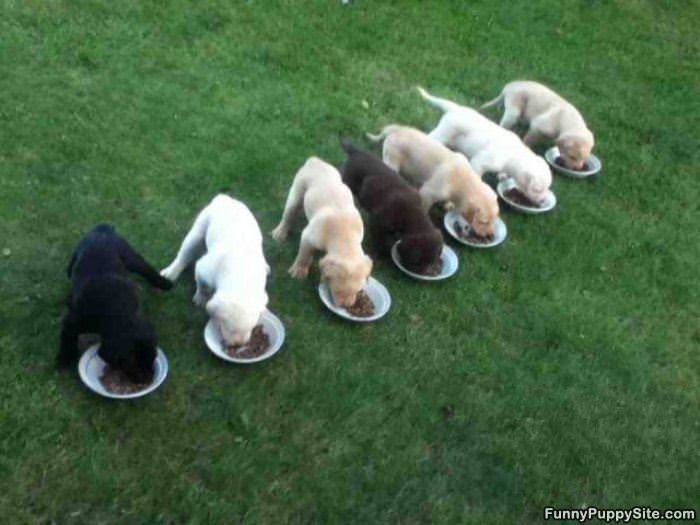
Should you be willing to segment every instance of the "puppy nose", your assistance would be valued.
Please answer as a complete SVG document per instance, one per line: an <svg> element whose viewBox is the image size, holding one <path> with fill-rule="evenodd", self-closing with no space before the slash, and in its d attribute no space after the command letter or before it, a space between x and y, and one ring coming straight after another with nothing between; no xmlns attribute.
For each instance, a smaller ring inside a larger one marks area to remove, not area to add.
<svg viewBox="0 0 700 525"><path fill-rule="evenodd" d="M354 297L342 296L344 297L336 297L334 300L335 303L344 308L352 306L354 303Z"/></svg>

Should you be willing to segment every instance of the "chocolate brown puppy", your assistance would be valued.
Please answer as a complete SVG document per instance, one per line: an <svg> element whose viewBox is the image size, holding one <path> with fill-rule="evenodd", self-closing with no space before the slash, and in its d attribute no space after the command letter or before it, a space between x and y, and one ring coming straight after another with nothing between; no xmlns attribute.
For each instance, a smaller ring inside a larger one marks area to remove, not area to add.
<svg viewBox="0 0 700 525"><path fill-rule="evenodd" d="M383 251L387 251L396 240L401 241L398 247L401 264L411 271L417 273L425 273L427 268L439 261L443 245L442 234L432 223L423 208L419 192L377 157L371 153L361 149L346 141L342 141L342 145L348 157L340 171L344 182L351 190L356 197L360 205L370 216L373 233L379 236Z"/></svg>

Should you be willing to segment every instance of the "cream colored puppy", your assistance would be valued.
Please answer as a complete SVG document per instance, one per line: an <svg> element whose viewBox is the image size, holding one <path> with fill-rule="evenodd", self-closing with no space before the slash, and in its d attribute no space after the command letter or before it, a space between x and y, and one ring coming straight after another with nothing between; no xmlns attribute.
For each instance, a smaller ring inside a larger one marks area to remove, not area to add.
<svg viewBox="0 0 700 525"><path fill-rule="evenodd" d="M495 222L499 215L499 208L496 194L472 169L464 155L454 152L415 128L397 125L390 125L385 127L379 135L367 134L368 138L376 142L384 139L383 150L383 160L389 166L419 188L419 192L426 212L437 202L447 202L454 206L480 236L493 235L495 231Z"/></svg>
<svg viewBox="0 0 700 525"><path fill-rule="evenodd" d="M523 140L528 146L542 140L555 142L567 167L574 169L582 169L594 146L594 135L588 128L581 114L574 106L548 87L534 81L516 81L506 84L499 96L483 105L482 108L503 104L505 109L499 125L511 129L518 121L529 125L529 129Z"/></svg>
<svg viewBox="0 0 700 525"><path fill-rule="evenodd" d="M262 234L255 218L245 204L226 195L220 193L199 214L171 264L160 272L162 276L174 282L186 267L202 254L195 264L196 292L192 301L199 306L205 306L207 312L216 325L226 345L238 345L247 343L267 304L266 281L269 270L262 248Z"/></svg>
<svg viewBox="0 0 700 525"><path fill-rule="evenodd" d="M316 157L310 157L297 173L291 187L280 223L271 233L276 240L282 240L287 237L294 215L303 207L308 223L302 232L297 257L288 272L295 278L306 278L316 249L325 252L319 263L322 279L328 283L334 302L343 308L354 305L358 293L366 284L372 269L372 262L362 249L364 230L362 219L354 203L351 191L342 181L340 173L331 165Z"/></svg>
<svg viewBox="0 0 700 525"><path fill-rule="evenodd" d="M418 89L423 98L444 113L439 123L429 136L444 144L465 154L473 169L481 176L488 172L495 172L501 180L508 178L513 179L520 190L531 200L538 204L542 203L547 197L552 181L551 171L545 160L530 150L515 133L501 127L473 109L431 95L421 88Z"/></svg>

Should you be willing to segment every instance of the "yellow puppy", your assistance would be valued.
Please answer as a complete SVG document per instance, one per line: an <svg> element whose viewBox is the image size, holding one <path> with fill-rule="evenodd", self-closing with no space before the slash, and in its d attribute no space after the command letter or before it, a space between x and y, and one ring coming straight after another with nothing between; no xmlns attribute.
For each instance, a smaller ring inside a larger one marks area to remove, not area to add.
<svg viewBox="0 0 700 525"><path fill-rule="evenodd" d="M390 125L385 127L379 135L366 134L372 141L379 141L385 139L383 147L383 158L384 162L418 187L426 212L436 202L450 202L480 236L493 235L495 231L495 224L499 214L499 208L496 193L474 172L465 156L454 152L426 134L414 128L396 125Z"/></svg>
<svg viewBox="0 0 700 525"><path fill-rule="evenodd" d="M354 305L358 293L366 284L372 269L372 261L362 250L364 231L362 219L354 204L352 192L342 181L340 173L331 165L316 157L310 157L296 174L289 192L282 218L279 224L272 232L273 239L282 240L286 238L294 215L303 207L308 223L302 232L297 257L288 272L295 278L306 278L312 261L314 249L326 252L319 262L322 279L328 283L334 302L343 308Z"/></svg>
<svg viewBox="0 0 700 525"><path fill-rule="evenodd" d="M529 129L523 140L529 146L541 140L553 141L558 147L566 166L573 169L582 169L594 146L594 135L588 128L580 112L570 103L551 89L539 83L531 81L514 81L506 85L499 96L483 105L482 108L503 104L505 109L500 125L509 129L521 121L529 125Z"/></svg>

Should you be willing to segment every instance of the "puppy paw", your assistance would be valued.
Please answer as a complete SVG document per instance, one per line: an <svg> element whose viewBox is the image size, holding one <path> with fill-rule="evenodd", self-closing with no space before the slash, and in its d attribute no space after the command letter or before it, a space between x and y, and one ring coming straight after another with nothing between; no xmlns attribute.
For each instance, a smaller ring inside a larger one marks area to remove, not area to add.
<svg viewBox="0 0 700 525"><path fill-rule="evenodd" d="M288 228L281 224L271 231L271 236L277 241L282 241L286 239L288 235Z"/></svg>
<svg viewBox="0 0 700 525"><path fill-rule="evenodd" d="M306 267L295 264L289 268L288 272L293 278L302 279L307 277L309 272L309 268L307 265Z"/></svg>
<svg viewBox="0 0 700 525"><path fill-rule="evenodd" d="M175 265L171 265L160 271L160 275L164 278L171 282L173 282L176 280L180 273Z"/></svg>

